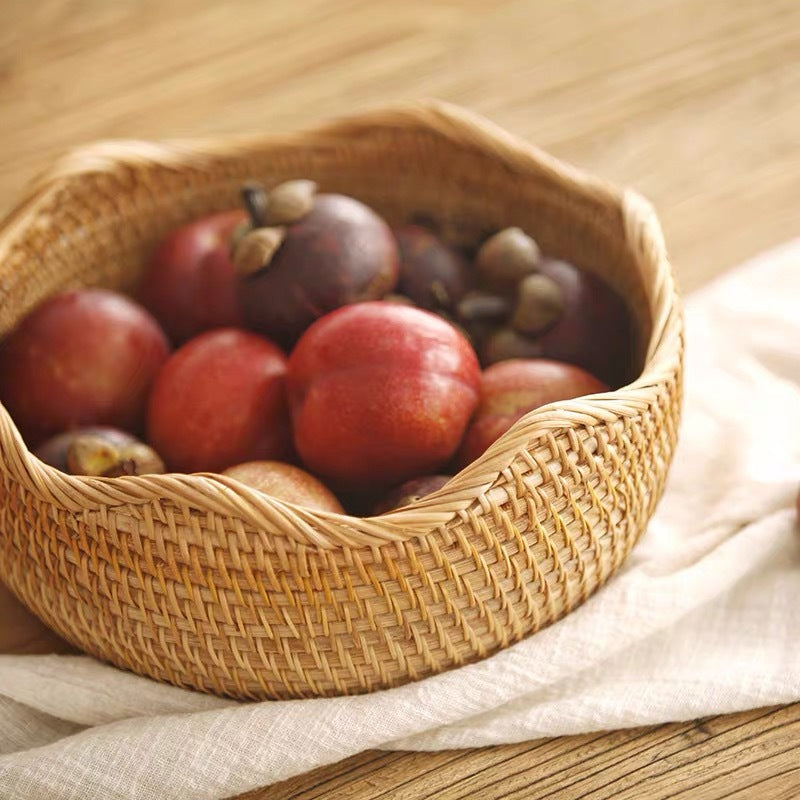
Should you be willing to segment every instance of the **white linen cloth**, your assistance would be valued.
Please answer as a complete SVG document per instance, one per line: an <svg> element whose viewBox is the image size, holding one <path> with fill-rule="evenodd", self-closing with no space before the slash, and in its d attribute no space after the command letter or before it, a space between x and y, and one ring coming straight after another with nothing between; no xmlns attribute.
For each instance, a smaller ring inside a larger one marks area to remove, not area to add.
<svg viewBox="0 0 800 800"><path fill-rule="evenodd" d="M241 704L162 685L80 656L0 656L0 796L6 800L222 798L271 783L370 748L430 750L469 747L678 720L800 700L800 539L794 502L800 479L800 238L755 259L692 296L687 304L686 398L680 440L665 495L648 530L621 572L583 606L546 630L482 662L394 690L348 698Z"/></svg>

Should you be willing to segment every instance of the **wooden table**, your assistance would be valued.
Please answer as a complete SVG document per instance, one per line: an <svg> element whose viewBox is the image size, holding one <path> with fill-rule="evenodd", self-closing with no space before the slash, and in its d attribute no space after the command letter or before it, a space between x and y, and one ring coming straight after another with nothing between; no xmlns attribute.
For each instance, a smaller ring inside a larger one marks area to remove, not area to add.
<svg viewBox="0 0 800 800"><path fill-rule="evenodd" d="M468 106L563 158L620 183L636 185L660 211L681 285L689 291L755 252L798 234L800 179L800 4L795 0L604 0L495 1L485 0L410 0L390 4L361 0L219 3L208 0L106 2L102 0L4 0L0 9L0 214L18 199L26 182L67 147L103 137L174 137L208 133L289 129L326 117L399 99L435 96ZM472 751L429 754L367 753L248 796L252 798L408 798L715 798L795 798L800 792L800 769L794 749L800 741L800 704L684 724L557 739ZM65 652L68 647L31 617L0 586L0 652Z"/></svg>

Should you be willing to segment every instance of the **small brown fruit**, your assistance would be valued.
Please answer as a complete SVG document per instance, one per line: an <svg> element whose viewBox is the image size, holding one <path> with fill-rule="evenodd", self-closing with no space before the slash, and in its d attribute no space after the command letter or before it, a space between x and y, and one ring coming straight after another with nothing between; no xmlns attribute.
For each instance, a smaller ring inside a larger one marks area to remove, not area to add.
<svg viewBox="0 0 800 800"><path fill-rule="evenodd" d="M70 474L109 477L163 473L165 469L163 461L152 449L128 433L114 428L97 426L68 431L53 437L36 449L35 455L46 463Z"/></svg>
<svg viewBox="0 0 800 800"><path fill-rule="evenodd" d="M232 258L239 275L246 276L266 267L286 236L286 226L298 221L307 215L313 208L317 185L314 181L299 179L278 184L268 194L260 183L250 182L244 184L241 191L242 200L250 218L239 223L233 231L230 244Z"/></svg>
<svg viewBox="0 0 800 800"><path fill-rule="evenodd" d="M434 233L422 227L414 225L405 225L394 229L400 256L399 268L398 291L407 296L418 306L427 310L452 309L465 292L468 279L468 271L466 261L454 248L447 245Z"/></svg>
<svg viewBox="0 0 800 800"><path fill-rule="evenodd" d="M565 303L564 292L556 281L542 273L535 273L523 278L518 287L517 302L511 322L512 327L517 331L528 334L539 334L548 328L560 318L564 311Z"/></svg>
<svg viewBox="0 0 800 800"><path fill-rule="evenodd" d="M238 274L242 276L249 276L267 267L286 236L286 229L282 227L264 227L254 229L242 236L236 245L233 255L233 262Z"/></svg>
<svg viewBox="0 0 800 800"><path fill-rule="evenodd" d="M543 357L575 364L582 367L615 389L632 379L636 372L635 353L635 332L625 301L608 283L598 277L567 262L546 258L540 264L537 272L557 284L563 295L563 310L549 326L535 334L529 334L530 339L535 342L535 351L518 353L522 357Z"/></svg>
<svg viewBox="0 0 800 800"><path fill-rule="evenodd" d="M476 265L479 276L490 285L514 284L536 270L541 258L540 250L534 239L517 227L511 227L503 230L488 239L480 248L476 257Z"/></svg>
<svg viewBox="0 0 800 800"><path fill-rule="evenodd" d="M112 444L107 438L98 435L86 434L75 438L67 449L66 458L67 471L71 474L104 477L116 477L128 475L162 474L165 470L165 464L154 450L141 442L136 441L126 444Z"/></svg>
<svg viewBox="0 0 800 800"><path fill-rule="evenodd" d="M303 179L296 179L279 184L269 191L266 206L265 221L268 226L282 226L289 225L298 221L307 215L312 210L318 187L317 183L311 180Z"/></svg>
<svg viewBox="0 0 800 800"><path fill-rule="evenodd" d="M100 438L105 442L114 446L124 446L139 441L132 435L119 429L105 426L90 426L65 431L50 438L37 447L34 451L34 455L44 462L64 472L68 472L67 459L67 454L73 442L78 438L90 436Z"/></svg>

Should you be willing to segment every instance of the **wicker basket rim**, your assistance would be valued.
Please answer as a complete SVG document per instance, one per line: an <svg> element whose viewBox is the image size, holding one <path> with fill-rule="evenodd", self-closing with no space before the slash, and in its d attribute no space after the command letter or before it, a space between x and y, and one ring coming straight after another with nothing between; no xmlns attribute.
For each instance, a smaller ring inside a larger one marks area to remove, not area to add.
<svg viewBox="0 0 800 800"><path fill-rule="evenodd" d="M293 133L153 141L120 139L104 140L70 150L29 186L27 195L0 223L0 260L64 182L88 173L151 163L178 169L253 148L308 145L332 147L346 138L375 135L398 127L433 132L465 149L488 150L510 169L538 173L569 190L621 207L629 247L647 252L654 266L653 325L642 374L633 382L616 390L543 406L524 416L477 460L457 474L440 490L402 509L376 517L357 517L307 509L263 494L225 476L207 473L99 478L67 475L40 461L28 451L7 411L0 403L0 444L8 457L5 466L32 487L59 498L65 506L79 512L111 505L146 504L166 495L183 504L243 517L257 527L280 528L293 543L326 548L345 546L375 546L426 534L458 515L464 515L468 506L491 486L520 450L555 430L581 425L591 425L637 414L651 402L654 394L680 367L681 307L659 222L650 204L632 189L621 190L524 142L477 114L440 100L425 100L379 108Z"/></svg>

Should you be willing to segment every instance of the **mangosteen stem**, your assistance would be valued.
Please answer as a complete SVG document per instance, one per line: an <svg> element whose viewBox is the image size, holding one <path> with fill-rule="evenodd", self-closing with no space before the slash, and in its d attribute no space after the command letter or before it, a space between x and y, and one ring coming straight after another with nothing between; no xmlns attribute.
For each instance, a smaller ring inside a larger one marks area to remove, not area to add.
<svg viewBox="0 0 800 800"><path fill-rule="evenodd" d="M266 213L268 201L267 193L263 185L255 182L248 182L243 185L241 192L243 203L249 215L251 224L253 228L260 228L266 226Z"/></svg>

